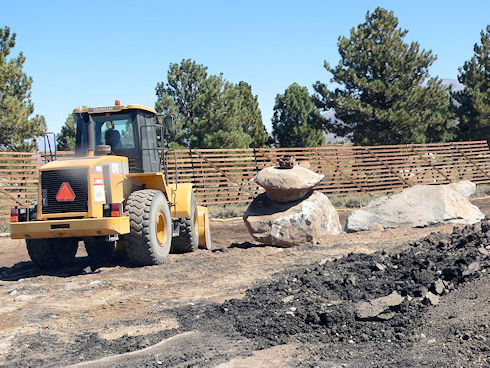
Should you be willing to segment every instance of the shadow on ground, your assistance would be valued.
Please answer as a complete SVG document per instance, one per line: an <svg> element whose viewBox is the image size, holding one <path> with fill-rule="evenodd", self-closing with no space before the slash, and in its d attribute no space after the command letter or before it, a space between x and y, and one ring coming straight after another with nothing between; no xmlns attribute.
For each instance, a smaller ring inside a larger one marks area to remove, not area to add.
<svg viewBox="0 0 490 368"><path fill-rule="evenodd" d="M40 268L31 261L25 261L17 263L11 267L0 267L0 281L17 281L21 279L31 278L41 276L70 277L101 272L97 270L103 267L112 267L121 266L129 268L133 267L122 254L121 256L115 256L110 259L92 259L88 257L77 257L72 265L68 266L49 269L44 269Z"/></svg>

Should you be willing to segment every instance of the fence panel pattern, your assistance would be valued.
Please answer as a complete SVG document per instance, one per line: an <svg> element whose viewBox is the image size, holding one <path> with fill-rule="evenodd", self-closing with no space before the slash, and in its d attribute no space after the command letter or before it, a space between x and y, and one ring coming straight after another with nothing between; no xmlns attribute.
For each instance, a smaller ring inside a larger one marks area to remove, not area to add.
<svg viewBox="0 0 490 368"><path fill-rule="evenodd" d="M308 161L313 171L323 174L324 178L317 188L328 195L344 195L361 192L392 192L417 184L445 184L466 179L478 183L490 183L490 151L486 141L431 144L376 146L367 147L359 146L333 145L319 147L295 148L269 148L222 150L210 149L176 151L176 166L173 162L173 156L169 155L169 173L172 181L176 176L179 182L193 182L200 201L206 204L221 203L248 202L263 190L252 181L258 171L267 166L276 165L278 158L285 154L293 154L298 161Z"/></svg>
<svg viewBox="0 0 490 368"><path fill-rule="evenodd" d="M291 148L221 149L180 150L168 152L168 174L171 182L192 182L200 202L207 205L221 203L248 202L264 190L254 183L253 178L258 171L265 167L277 164L278 158L285 154L294 154L298 161L309 161L312 170L325 175L317 189L328 195L345 195L362 192L393 192L417 184L445 184L466 179L478 184L490 182L490 153L487 141L381 146L370 146L330 145L321 147ZM0 218L8 218L9 208L18 205L27 205L37 196L38 168L45 162L41 153L0 152ZM70 156L71 152L61 153L61 157Z"/></svg>

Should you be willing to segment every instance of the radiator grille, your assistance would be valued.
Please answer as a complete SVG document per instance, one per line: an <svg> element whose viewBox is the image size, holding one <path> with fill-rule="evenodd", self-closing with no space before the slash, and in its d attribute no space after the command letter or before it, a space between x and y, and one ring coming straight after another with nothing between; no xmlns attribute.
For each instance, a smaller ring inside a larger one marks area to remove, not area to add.
<svg viewBox="0 0 490 368"><path fill-rule="evenodd" d="M56 214L70 212L88 212L88 188L87 184L88 180L88 169L69 169L46 171L41 172L42 198L42 214ZM70 202L59 202L56 200L56 196L63 182L68 182L76 196L74 200Z"/></svg>
<svg viewBox="0 0 490 368"><path fill-rule="evenodd" d="M132 173L139 173L144 171L139 167L138 166L138 161L136 158L128 157L129 168L129 172Z"/></svg>

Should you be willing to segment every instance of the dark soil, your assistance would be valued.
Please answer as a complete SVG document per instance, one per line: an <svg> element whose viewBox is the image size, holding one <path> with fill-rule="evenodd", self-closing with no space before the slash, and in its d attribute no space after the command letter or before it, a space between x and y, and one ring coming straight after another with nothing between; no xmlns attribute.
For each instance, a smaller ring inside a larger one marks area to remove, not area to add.
<svg viewBox="0 0 490 368"><path fill-rule="evenodd" d="M408 352L427 335L417 332L430 322L425 319L426 311L434 307L425 294L444 296L482 276L483 283L488 282L490 239L490 222L485 222L455 230L448 236L435 233L410 245L410 249L396 254L376 253L371 255L355 254L330 262L316 264L278 275L276 281L264 284L247 291L245 298L229 300L221 305L212 306L203 311L201 306L178 311L182 325L190 329L239 334L253 341L256 348L262 349L277 345L298 342L311 351L297 365L305 367L307 360L312 367L318 365L318 361L340 360L348 362L348 367L363 366L388 366L395 363L399 366L420 366ZM487 313L486 319L465 327L465 331L449 331L457 340L457 351L450 348L429 357L425 365L449 367L489 363L489 334ZM391 294L396 292L403 297L403 302L387 309L379 316L366 319L360 319L356 312L359 301L368 301ZM357 363L350 355L350 350L337 347L359 344L369 351L369 361L362 360ZM488 298L488 294L477 294L473 298ZM199 318L189 319L192 314Z"/></svg>

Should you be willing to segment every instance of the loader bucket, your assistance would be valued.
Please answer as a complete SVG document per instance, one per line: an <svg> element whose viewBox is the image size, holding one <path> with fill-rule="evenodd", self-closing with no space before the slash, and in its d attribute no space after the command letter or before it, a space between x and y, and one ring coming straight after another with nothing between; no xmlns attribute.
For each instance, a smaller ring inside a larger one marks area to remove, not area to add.
<svg viewBox="0 0 490 368"><path fill-rule="evenodd" d="M212 248L210 232L208 208L203 206L198 206L199 222L199 240L198 245L200 249L205 249L209 250Z"/></svg>

